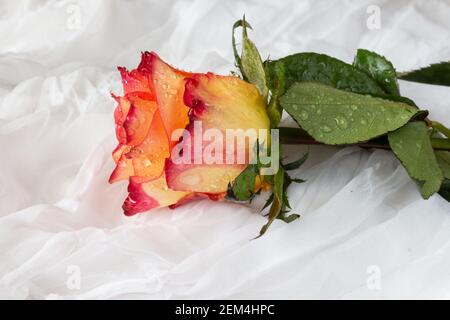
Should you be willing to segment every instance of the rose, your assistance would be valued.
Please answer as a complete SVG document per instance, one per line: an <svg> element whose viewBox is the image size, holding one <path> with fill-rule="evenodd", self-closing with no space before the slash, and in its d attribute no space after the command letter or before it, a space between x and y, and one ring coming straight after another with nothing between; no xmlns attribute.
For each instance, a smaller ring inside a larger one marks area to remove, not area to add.
<svg viewBox="0 0 450 320"><path fill-rule="evenodd" d="M195 129L196 123L200 123L203 131L211 129L223 134L229 129L269 129L270 123L265 110L266 106L256 87L234 76L221 76L210 73L205 74L184 72L176 69L163 62L155 53L144 52L139 67L131 71L119 67L122 78L124 97L112 96L119 102L114 114L116 126L116 135L120 145L112 152L116 167L109 178L111 183L125 179L129 180L128 194L123 206L125 215L131 215L151 209L166 206L175 206L195 197L207 197L213 200L218 200L224 198L228 186L247 166L251 159L251 143L245 144L245 162L238 162L236 158L232 163L226 161L227 150L215 150L212 155L220 161L209 163L192 161L179 163L173 158L180 148L186 157L186 150L180 147L188 137L195 141L199 135L204 139L203 133L198 133ZM176 139L172 139L176 132L184 129L182 143ZM201 150L202 154L208 147L202 144Z"/></svg>

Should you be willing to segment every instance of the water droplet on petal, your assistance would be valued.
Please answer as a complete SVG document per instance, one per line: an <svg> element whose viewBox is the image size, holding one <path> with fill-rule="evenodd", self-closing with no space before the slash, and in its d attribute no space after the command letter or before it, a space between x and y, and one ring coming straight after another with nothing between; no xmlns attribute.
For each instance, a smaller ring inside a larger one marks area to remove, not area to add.
<svg viewBox="0 0 450 320"><path fill-rule="evenodd" d="M200 183L200 177L197 175L186 175L181 177L181 181L182 183L190 186L194 186Z"/></svg>
<svg viewBox="0 0 450 320"><path fill-rule="evenodd" d="M144 166L147 167L151 166L152 164L151 160L147 159L149 158L144 158L146 159L143 161Z"/></svg>

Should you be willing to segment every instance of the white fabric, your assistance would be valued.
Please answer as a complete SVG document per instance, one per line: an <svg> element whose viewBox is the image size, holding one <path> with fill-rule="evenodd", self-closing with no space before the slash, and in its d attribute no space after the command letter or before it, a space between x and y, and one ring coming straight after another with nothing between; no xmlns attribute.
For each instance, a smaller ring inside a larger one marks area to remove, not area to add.
<svg viewBox="0 0 450 320"><path fill-rule="evenodd" d="M245 13L255 30L251 35L264 57L274 58L300 51L324 52L350 62L358 46L385 54L402 71L450 58L450 1L222 1L218 0L198 1L32 1L2 0L0 4L0 240L0 298L96 298L189 298L450 298L450 204L437 195L425 202L404 170L389 151L310 147L311 158L294 175L308 179L308 183L292 186L289 192L293 211L303 215L291 225L276 221L264 237L252 241L266 220L259 214L262 198L250 206L202 201L190 203L175 210L163 209L129 218L122 215L121 205L126 193L126 183L108 184L107 179L114 165L110 154L116 143L113 122L114 103L108 92L122 92L116 65L136 67L142 50L153 50L175 66L189 70L227 73L234 69L231 45L231 25ZM450 88L401 82L402 93L431 111L431 117L450 125ZM365 23L373 11L373 3L380 7L381 29L369 29ZM287 147L290 158L302 154L306 148Z"/></svg>

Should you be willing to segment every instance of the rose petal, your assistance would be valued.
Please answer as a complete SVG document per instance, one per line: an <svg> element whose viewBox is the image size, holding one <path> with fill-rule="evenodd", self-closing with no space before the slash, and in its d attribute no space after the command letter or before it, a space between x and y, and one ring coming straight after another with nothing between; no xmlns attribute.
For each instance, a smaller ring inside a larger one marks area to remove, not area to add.
<svg viewBox="0 0 450 320"><path fill-rule="evenodd" d="M228 184L231 182L245 169L246 165L213 165L177 164L173 164L170 160L166 163L166 167L165 171L168 185L172 190L186 191L190 191L198 193L221 193L227 190Z"/></svg>
<svg viewBox="0 0 450 320"><path fill-rule="evenodd" d="M124 93L124 95L135 92L144 92L153 95L151 88L150 74L142 72L136 69L131 71L127 71L127 69L123 67L117 67L121 75Z"/></svg>
<svg viewBox="0 0 450 320"><path fill-rule="evenodd" d="M222 192L222 193L211 194L205 193L189 193L174 204L173 204L169 206L172 210L191 201L199 199L208 199L212 201L219 201L225 198L226 194L226 192Z"/></svg>
<svg viewBox="0 0 450 320"><path fill-rule="evenodd" d="M147 135L142 143L132 148L126 155L127 159L132 159L132 163L134 168L134 176L139 182L150 181L159 177L160 177L164 170L165 159L169 157L169 144L166 132L159 111L157 111L153 117L152 123Z"/></svg>
<svg viewBox="0 0 450 320"><path fill-rule="evenodd" d="M109 183L112 183L123 180L128 179L129 177L134 175L134 170L132 162L132 160L127 158L126 157L125 155L121 155L120 159L117 162L117 164L115 168L111 174L109 179Z"/></svg>
<svg viewBox="0 0 450 320"><path fill-rule="evenodd" d="M193 76L193 74L178 70L172 67L163 61L154 53L150 53L146 52L146 57L139 67L143 70L150 70L159 110L165 126L169 139L170 140L172 133L177 129L184 129L190 121L188 115L189 109L184 103L183 99L185 87L185 79L188 77ZM171 147L177 143L177 141L170 141Z"/></svg>
<svg viewBox="0 0 450 320"><path fill-rule="evenodd" d="M237 156L238 150L234 150L234 162L227 164L226 154L230 151L226 149L226 129L270 129L270 123L266 113L264 101L254 86L233 76L226 77L209 74L203 75L196 75L186 80L186 89L183 101L191 108L189 131L192 144L195 144L197 132L194 128L196 120L201 122L203 133L210 129L218 129L222 134L224 148L218 164L211 164L205 163L205 159L200 158L202 163L195 163L194 145L191 146L191 163L181 164L170 158L166 163L166 176L169 187L175 190L200 192L212 194L226 192L229 183L235 179L247 166L249 150L252 146L248 143L245 147L245 161L239 162ZM201 149L203 155L208 142L203 142Z"/></svg>
<svg viewBox="0 0 450 320"><path fill-rule="evenodd" d="M190 193L175 191L168 189L164 175L158 179L147 183L138 183L131 179L128 188L129 194L123 205L124 213L129 216L137 213L146 211L151 209L173 205L186 198L190 198Z"/></svg>
<svg viewBox="0 0 450 320"><path fill-rule="evenodd" d="M127 99L131 102L131 106L124 122L123 127L126 133L126 144L130 146L135 146L143 142L147 136L155 113L157 110L157 106L156 102L152 100L150 95L143 93L135 93L127 95Z"/></svg>
<svg viewBox="0 0 450 320"><path fill-rule="evenodd" d="M129 100L122 97L117 97L113 95L114 99L118 102L118 104L114 112L114 116L116 127L116 136L120 144L126 144L127 140L126 133L125 129L123 127L123 123L124 123L130 109L131 105L130 101Z"/></svg>
<svg viewBox="0 0 450 320"><path fill-rule="evenodd" d="M223 129L270 129L270 122L267 115L265 102L254 85L233 76L220 76L209 73L207 74L197 74L186 80L186 89L184 97L184 103L192 109L191 116L191 122L195 120L201 120L203 124L203 129L214 128Z"/></svg>
<svg viewBox="0 0 450 320"><path fill-rule="evenodd" d="M126 98L118 98L119 104L115 111L116 129L116 134L119 140L119 145L113 152L113 158L117 164L110 177L109 182L113 183L117 181L124 180L136 174L136 170L134 162L129 155L135 145L142 144L149 134L150 127L152 124L154 115L157 109L156 102L152 101L148 93L136 93L128 94ZM162 173L162 168L157 168L159 172L158 176ZM160 129L164 134L164 128ZM149 178L156 178L154 175ZM139 169L139 174L143 171Z"/></svg>

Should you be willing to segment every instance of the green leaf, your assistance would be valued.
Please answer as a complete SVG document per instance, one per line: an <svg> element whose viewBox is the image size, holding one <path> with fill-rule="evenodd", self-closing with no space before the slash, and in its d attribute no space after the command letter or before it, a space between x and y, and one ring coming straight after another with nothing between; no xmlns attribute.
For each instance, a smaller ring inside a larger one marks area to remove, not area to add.
<svg viewBox="0 0 450 320"><path fill-rule="evenodd" d="M434 152L438 163L442 171L444 176L446 179L450 179L450 151L436 150ZM441 139L442 138L442 134L439 130L439 129L445 132L447 130L448 130L445 126L438 122L433 121L431 124L433 128L431 136L431 138L437 138ZM447 138L450 138L448 135Z"/></svg>
<svg viewBox="0 0 450 320"><path fill-rule="evenodd" d="M435 151L435 155L439 165L446 179L450 179L450 152L448 151Z"/></svg>
<svg viewBox="0 0 450 320"><path fill-rule="evenodd" d="M399 88L398 86L396 70L390 61L389 61L383 56L371 51L363 49L358 49L353 65L358 69L366 73L374 79L383 88L385 92L391 95L399 96L400 94Z"/></svg>
<svg viewBox="0 0 450 320"><path fill-rule="evenodd" d="M364 72L357 69L351 65L327 55L315 53L298 53L278 60L265 62L265 67L268 85L272 92L276 92L279 98L296 82L309 81L314 81L329 85L338 89L355 92L360 92L370 94L385 94L384 90L377 82Z"/></svg>
<svg viewBox="0 0 450 320"><path fill-rule="evenodd" d="M427 200L430 196L439 191L444 177L436 159L430 140L430 136L426 124L421 121L417 121L409 123L403 127L393 132L389 133L388 137L389 143L393 151L406 169L410 176L421 184L421 195Z"/></svg>
<svg viewBox="0 0 450 320"><path fill-rule="evenodd" d="M268 207L273 201L274 197L274 195L272 192L271 194L267 200L265 204L261 210L262 211Z"/></svg>
<svg viewBox="0 0 450 320"><path fill-rule="evenodd" d="M267 113L269 117L271 125L271 128L277 128L281 120L282 114L282 109L280 104L279 103L278 99L279 99L277 91L273 91L272 94L267 110Z"/></svg>
<svg viewBox="0 0 450 320"><path fill-rule="evenodd" d="M255 45L248 37L247 28L252 29L250 25L246 22L245 17L241 20L237 21L233 26L233 32L232 43L236 62L245 80L255 85L259 90L261 95L266 99L268 95L268 88L266 84L266 77L262 61L259 53ZM242 26L242 54L240 58L236 46L234 34L235 29Z"/></svg>
<svg viewBox="0 0 450 320"><path fill-rule="evenodd" d="M261 237L268 229L274 220L277 219L283 220L284 222L289 223L301 217L297 214L286 215L291 209L288 198L287 193L287 189L292 182L300 183L305 181L299 179L292 179L286 172L281 165L278 171L273 177L273 187L271 196L268 199L262 209L263 210L271 204L271 207L268 214L268 222L261 228L260 233L258 237ZM304 163L305 159L306 161L307 154L302 157Z"/></svg>
<svg viewBox="0 0 450 320"><path fill-rule="evenodd" d="M371 96L379 98L386 100L397 102L401 102L417 108L418 110L417 114L411 119L414 120L423 120L428 117L429 113L428 110L420 110L413 100L409 99L409 98L398 95L382 94L371 94ZM365 94L366 93L356 92L355 93Z"/></svg>
<svg viewBox="0 0 450 320"><path fill-rule="evenodd" d="M283 165L283 168L287 171L298 169L307 159L309 155L309 153L307 152L299 159L290 163L286 164Z"/></svg>
<svg viewBox="0 0 450 320"><path fill-rule="evenodd" d="M299 217L300 219L300 215L296 214L292 214L285 216L284 214L280 219L287 223L290 223L298 219Z"/></svg>
<svg viewBox="0 0 450 320"><path fill-rule="evenodd" d="M380 98L396 102L402 102L409 105L416 107L418 107L417 106L414 101L406 97L401 96L397 95L383 94L371 94L371 96ZM367 93L361 92L354 92L356 93L365 94Z"/></svg>
<svg viewBox="0 0 450 320"><path fill-rule="evenodd" d="M319 83L304 82L294 84L280 100L281 105L296 121L303 129L317 141L330 145L356 143L369 140L395 130L404 125L418 112L418 108L399 102L394 102L373 97L339 90Z"/></svg>
<svg viewBox="0 0 450 320"><path fill-rule="evenodd" d="M297 214L295 214L285 215L293 208L291 208L287 194L287 190L290 184L296 180L297 184L299 179L292 179L285 171L284 176L283 194L282 201L282 205L280 213L277 217L277 219L279 219L287 223L289 223L299 218L301 216Z"/></svg>
<svg viewBox="0 0 450 320"><path fill-rule="evenodd" d="M450 62L440 62L442 63L433 64L427 67L412 71L408 72L400 73L399 78L404 80L422 83L429 84L439 85L450 86Z"/></svg>
<svg viewBox="0 0 450 320"><path fill-rule="evenodd" d="M258 237L261 237L268 229L274 220L278 217L283 207L284 180L285 173L281 166L274 177L273 194L273 198L272 205L269 211L268 217L268 221L261 229Z"/></svg>
<svg viewBox="0 0 450 320"><path fill-rule="evenodd" d="M244 24L248 27L250 26L243 20L238 20L233 24L232 33L232 43L233 51L235 59L235 63L236 65L241 71L242 73L242 65L241 58L238 52L236 44L235 35L235 29L236 29L243 26Z"/></svg>
<svg viewBox="0 0 450 320"><path fill-rule="evenodd" d="M251 164L247 166L247 168L233 181L232 185L229 185L227 193L227 198L239 201L243 201L250 200L254 195L255 180L259 173L260 168L258 164Z"/></svg>

